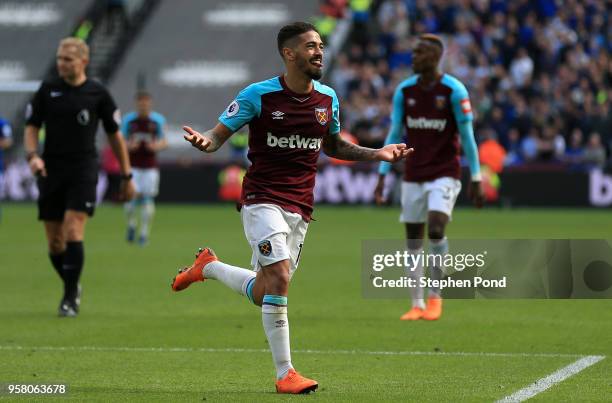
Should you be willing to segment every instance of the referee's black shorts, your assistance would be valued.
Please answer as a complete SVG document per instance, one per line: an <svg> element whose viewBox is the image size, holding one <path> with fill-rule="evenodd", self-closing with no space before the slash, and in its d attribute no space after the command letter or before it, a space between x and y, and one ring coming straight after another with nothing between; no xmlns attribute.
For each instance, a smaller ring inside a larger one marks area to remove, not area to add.
<svg viewBox="0 0 612 403"><path fill-rule="evenodd" d="M65 210L73 210L87 213L91 217L94 213L96 202L97 169L74 169L48 170L46 177L39 177L38 182L39 193L38 204L38 208L39 212L38 219L45 221L63 221Z"/></svg>

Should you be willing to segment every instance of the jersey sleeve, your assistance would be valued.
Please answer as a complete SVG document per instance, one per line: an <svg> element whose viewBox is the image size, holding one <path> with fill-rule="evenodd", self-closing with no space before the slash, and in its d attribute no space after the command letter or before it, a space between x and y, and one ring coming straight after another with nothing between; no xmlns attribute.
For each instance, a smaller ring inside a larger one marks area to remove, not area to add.
<svg viewBox="0 0 612 403"><path fill-rule="evenodd" d="M115 103L115 102L110 94L107 90L104 90L101 101L98 108L98 113L101 120L105 131L110 134L114 133L118 130L121 123L121 116L120 112Z"/></svg>
<svg viewBox="0 0 612 403"><path fill-rule="evenodd" d="M159 113L154 113L153 116L153 120L155 121L157 128L156 134L156 138L159 140L165 138L165 132L166 120L164 116Z"/></svg>
<svg viewBox="0 0 612 403"><path fill-rule="evenodd" d="M235 132L254 118L260 114L261 106L261 99L260 95L256 89L255 85L251 85L240 91L238 95L229 105L226 109L219 117L218 121L234 132Z"/></svg>
<svg viewBox="0 0 612 403"><path fill-rule="evenodd" d="M385 141L385 145L392 144L396 144L401 141L402 125L402 121L404 113L404 97L402 87L398 87L394 94L392 103L391 126ZM379 166L379 174L383 175L388 173L391 167L391 163L384 161L382 161Z"/></svg>
<svg viewBox="0 0 612 403"><path fill-rule="evenodd" d="M463 84L457 81L456 85L453 89L451 96L451 101L453 113L457 123L461 123L473 120L473 115L470 101L467 89Z"/></svg>
<svg viewBox="0 0 612 403"><path fill-rule="evenodd" d="M339 117L340 112L339 101L335 92L335 90L332 95L332 120L330 123L329 133L333 135L339 134L341 130L340 123L340 115Z"/></svg>
<svg viewBox="0 0 612 403"><path fill-rule="evenodd" d="M32 125L39 128L41 127L44 121L44 98L46 91L46 84L43 82L29 103L27 104L25 113L26 123L28 125Z"/></svg>
<svg viewBox="0 0 612 403"><path fill-rule="evenodd" d="M132 119L131 118L131 113L129 113L123 117L122 122L120 128L122 134L125 139L129 139L129 124Z"/></svg>

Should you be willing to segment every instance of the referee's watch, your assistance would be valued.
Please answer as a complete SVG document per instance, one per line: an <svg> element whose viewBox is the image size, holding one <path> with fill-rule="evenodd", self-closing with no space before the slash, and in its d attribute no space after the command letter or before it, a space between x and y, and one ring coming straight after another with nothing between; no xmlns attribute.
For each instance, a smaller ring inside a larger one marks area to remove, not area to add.
<svg viewBox="0 0 612 403"><path fill-rule="evenodd" d="M127 174L122 174L120 177L121 180L124 181L128 181L132 179L133 178L133 174L131 172Z"/></svg>

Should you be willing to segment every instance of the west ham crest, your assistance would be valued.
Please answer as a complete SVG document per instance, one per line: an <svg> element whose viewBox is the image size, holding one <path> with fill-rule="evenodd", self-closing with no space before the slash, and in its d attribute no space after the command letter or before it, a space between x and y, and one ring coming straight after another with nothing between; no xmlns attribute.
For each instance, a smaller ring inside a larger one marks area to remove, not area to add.
<svg viewBox="0 0 612 403"><path fill-rule="evenodd" d="M327 108L315 108L315 115L317 120L321 125L325 125L328 121L328 119Z"/></svg>
<svg viewBox="0 0 612 403"><path fill-rule="evenodd" d="M265 240L260 242L259 241L258 248L260 252L263 256L269 256L272 252L272 246L270 241L269 240Z"/></svg>
<svg viewBox="0 0 612 403"><path fill-rule="evenodd" d="M435 103L437 109L444 109L446 105L446 97L444 96L436 96Z"/></svg>

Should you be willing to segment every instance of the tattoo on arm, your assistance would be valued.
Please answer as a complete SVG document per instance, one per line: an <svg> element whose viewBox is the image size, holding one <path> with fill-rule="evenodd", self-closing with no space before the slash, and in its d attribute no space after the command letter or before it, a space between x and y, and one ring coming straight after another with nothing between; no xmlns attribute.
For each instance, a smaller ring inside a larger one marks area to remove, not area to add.
<svg viewBox="0 0 612 403"><path fill-rule="evenodd" d="M351 161L371 161L375 160L375 156L376 150L369 148L359 146L346 141L338 134L334 135L329 134L323 138L323 149L326 154L331 157Z"/></svg>
<svg viewBox="0 0 612 403"><path fill-rule="evenodd" d="M216 151L230 138L233 132L221 124L219 124L213 128L203 133L203 137L204 136L211 140L211 144L206 151L208 153Z"/></svg>

